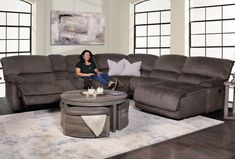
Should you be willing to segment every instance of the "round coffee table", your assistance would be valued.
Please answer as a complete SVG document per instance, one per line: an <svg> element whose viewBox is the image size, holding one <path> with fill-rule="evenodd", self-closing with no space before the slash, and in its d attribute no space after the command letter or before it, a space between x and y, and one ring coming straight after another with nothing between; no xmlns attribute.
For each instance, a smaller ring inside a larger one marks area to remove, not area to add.
<svg viewBox="0 0 235 159"><path fill-rule="evenodd" d="M104 91L104 94L102 95L98 95L94 96L90 95L88 96L81 93L85 90L74 90L72 91L68 91L61 94L61 104L65 104L74 106L83 107L110 107L111 111L111 116L110 116L112 120L112 125L111 129L114 133L116 130L116 121L117 105L123 103L127 100L127 95L125 92L113 91L109 91L111 90Z"/></svg>

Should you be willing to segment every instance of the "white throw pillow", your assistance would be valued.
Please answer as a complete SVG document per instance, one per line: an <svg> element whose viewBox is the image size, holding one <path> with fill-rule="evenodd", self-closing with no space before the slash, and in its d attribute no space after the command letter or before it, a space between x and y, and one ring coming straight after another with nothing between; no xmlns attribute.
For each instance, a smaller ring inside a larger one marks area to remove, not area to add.
<svg viewBox="0 0 235 159"><path fill-rule="evenodd" d="M124 59L123 59L118 62L117 62L107 59L107 61L109 69L108 75L110 76L117 75L122 75L124 69L125 63Z"/></svg>
<svg viewBox="0 0 235 159"><path fill-rule="evenodd" d="M122 75L131 76L141 76L140 70L142 62L143 61L135 62L131 64L128 60L124 59L125 63L125 67L123 72Z"/></svg>

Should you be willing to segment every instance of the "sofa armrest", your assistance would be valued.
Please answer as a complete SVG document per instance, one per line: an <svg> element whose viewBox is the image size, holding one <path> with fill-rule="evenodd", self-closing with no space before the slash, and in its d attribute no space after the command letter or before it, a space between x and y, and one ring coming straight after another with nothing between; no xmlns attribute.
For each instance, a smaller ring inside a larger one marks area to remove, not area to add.
<svg viewBox="0 0 235 159"><path fill-rule="evenodd" d="M224 79L220 78L212 78L210 79L200 83L199 85L203 87L212 87L216 86L223 85L224 81Z"/></svg>
<svg viewBox="0 0 235 159"><path fill-rule="evenodd" d="M20 84L27 83L25 79L24 78L17 75L8 75L4 77L5 81L8 82L16 84Z"/></svg>

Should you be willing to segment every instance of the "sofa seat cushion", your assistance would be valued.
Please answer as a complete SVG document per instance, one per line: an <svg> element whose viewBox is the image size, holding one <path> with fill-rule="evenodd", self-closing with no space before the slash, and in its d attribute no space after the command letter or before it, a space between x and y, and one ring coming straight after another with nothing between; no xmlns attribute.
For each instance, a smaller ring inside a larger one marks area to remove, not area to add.
<svg viewBox="0 0 235 159"><path fill-rule="evenodd" d="M19 76L23 78L27 83L37 83L46 82L44 83L49 82L53 82L57 79L56 78L54 73L31 73L29 74L20 74Z"/></svg>
<svg viewBox="0 0 235 159"><path fill-rule="evenodd" d="M150 85L156 84L160 84L166 81L163 80L149 77L133 77L130 81L130 90L132 91L136 90L134 89L136 88L143 85L148 85L152 84Z"/></svg>
<svg viewBox="0 0 235 159"><path fill-rule="evenodd" d="M54 83L35 83L33 84L21 84L17 86L19 87L21 94L22 92L22 96L27 96L42 95L57 94L62 93L61 89Z"/></svg>
<svg viewBox="0 0 235 159"><path fill-rule="evenodd" d="M188 94L194 93L204 88L195 85L186 83L167 82L160 85L147 85L141 86L136 88L134 92L134 99L136 102L144 104L149 106L156 107L160 109L164 109L165 110L174 112L179 110L180 101L181 99L182 98Z"/></svg>

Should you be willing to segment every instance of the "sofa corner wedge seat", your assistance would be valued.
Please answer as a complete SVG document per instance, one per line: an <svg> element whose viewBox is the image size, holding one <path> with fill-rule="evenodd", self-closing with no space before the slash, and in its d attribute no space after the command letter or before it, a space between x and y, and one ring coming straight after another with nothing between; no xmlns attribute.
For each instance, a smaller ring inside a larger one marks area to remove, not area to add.
<svg viewBox="0 0 235 159"><path fill-rule="evenodd" d="M188 57L175 54L159 56L143 54L133 54L127 55L115 53L104 53L94 55L94 60L98 68L103 72L108 72L108 68L107 59L118 61L124 58L132 62L142 61L141 70L141 77L126 76L116 75L111 77L119 81L118 90L124 91L128 93L129 97L134 99L138 108L145 111L157 114L176 119L180 119L204 113L208 113L223 108L224 88L223 83L229 78L234 62L229 60L205 57ZM79 59L79 54L62 56L62 55L53 54L48 56L33 55L31 56L19 56L5 57L1 59L6 87L6 97L7 101L13 110L20 110L33 105L59 102L61 93L69 90L84 89L84 82L82 78L75 79L75 66ZM95 85L98 82L93 81Z"/></svg>

